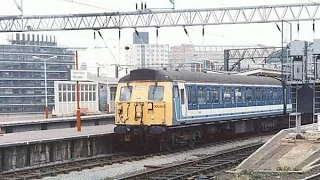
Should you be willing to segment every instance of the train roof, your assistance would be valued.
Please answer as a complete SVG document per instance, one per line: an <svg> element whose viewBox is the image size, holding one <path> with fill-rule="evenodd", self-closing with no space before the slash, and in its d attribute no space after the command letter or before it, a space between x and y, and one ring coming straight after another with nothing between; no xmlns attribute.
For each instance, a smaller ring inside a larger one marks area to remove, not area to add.
<svg viewBox="0 0 320 180"><path fill-rule="evenodd" d="M165 70L143 69L132 70L129 74L123 77L119 80L119 83L123 82L140 81L154 81L158 82L163 81L171 82L176 81L195 82L206 83L210 82L210 83L233 84L248 84L271 85L281 85L281 82L279 80L269 77L253 76L235 75L221 74L209 73L191 72L179 71Z"/></svg>

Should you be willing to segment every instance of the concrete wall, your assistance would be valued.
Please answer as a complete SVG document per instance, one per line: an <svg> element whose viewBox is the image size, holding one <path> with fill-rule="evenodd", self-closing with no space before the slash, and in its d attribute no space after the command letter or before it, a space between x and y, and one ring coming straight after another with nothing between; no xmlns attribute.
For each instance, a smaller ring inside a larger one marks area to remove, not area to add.
<svg viewBox="0 0 320 180"><path fill-rule="evenodd" d="M48 163L57 162L68 161L73 160L79 158L89 157L101 154L107 154L112 152L112 139L110 135L109 136L105 135L106 136L92 137L80 139L75 139L61 140L54 142L46 142L35 144L17 146L9 147L1 147L0 150L0 172L22 168L30 166L44 165Z"/></svg>

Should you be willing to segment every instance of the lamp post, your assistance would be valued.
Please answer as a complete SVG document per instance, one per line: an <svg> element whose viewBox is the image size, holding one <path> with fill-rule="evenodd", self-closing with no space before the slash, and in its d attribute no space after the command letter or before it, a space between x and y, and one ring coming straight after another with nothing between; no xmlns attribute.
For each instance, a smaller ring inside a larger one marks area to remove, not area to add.
<svg viewBox="0 0 320 180"><path fill-rule="evenodd" d="M49 113L47 96L48 96L47 93L47 74L46 61L52 59L57 58L57 56L54 56L44 59L37 56L34 56L31 58L36 59L43 60L44 62L44 67L45 83L45 111L46 119L48 119Z"/></svg>

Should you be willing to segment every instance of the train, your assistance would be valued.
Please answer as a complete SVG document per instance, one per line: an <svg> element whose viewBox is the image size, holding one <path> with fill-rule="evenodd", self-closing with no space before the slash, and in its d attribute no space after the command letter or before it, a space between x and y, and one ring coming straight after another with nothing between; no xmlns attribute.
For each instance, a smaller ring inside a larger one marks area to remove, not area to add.
<svg viewBox="0 0 320 180"><path fill-rule="evenodd" d="M227 133L242 133L275 128L279 125L279 121L276 117L281 117L289 111L291 107L290 96L290 89L284 86L279 79L268 77L235 75L211 73L178 71L173 70L137 69L131 72L119 80L115 100L115 125L114 132L122 142L139 143L144 146L158 141L161 149L173 150L173 148L185 145L192 147L203 138L208 139L213 139Z"/></svg>

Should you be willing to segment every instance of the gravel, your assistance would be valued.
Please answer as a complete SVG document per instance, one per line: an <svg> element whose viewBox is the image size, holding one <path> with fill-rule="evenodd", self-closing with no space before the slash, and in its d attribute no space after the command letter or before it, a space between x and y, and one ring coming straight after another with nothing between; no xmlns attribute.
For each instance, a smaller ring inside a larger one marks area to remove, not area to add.
<svg viewBox="0 0 320 180"><path fill-rule="evenodd" d="M266 137L253 138L246 140L219 145L209 147L199 148L187 151L171 154L159 156L156 156L137 161L130 162L126 162L119 164L107 165L103 167L99 167L81 171L77 172L71 172L68 174L62 174L55 177L45 177L44 180L74 180L72 179L81 180L86 180L91 179L89 180L104 179L112 179L123 176L129 173L137 173L135 172L146 170L145 165L152 165L157 166L174 163L181 162L198 158L202 155L212 154L216 152L248 144L259 142L265 142L273 136L264 136Z"/></svg>

